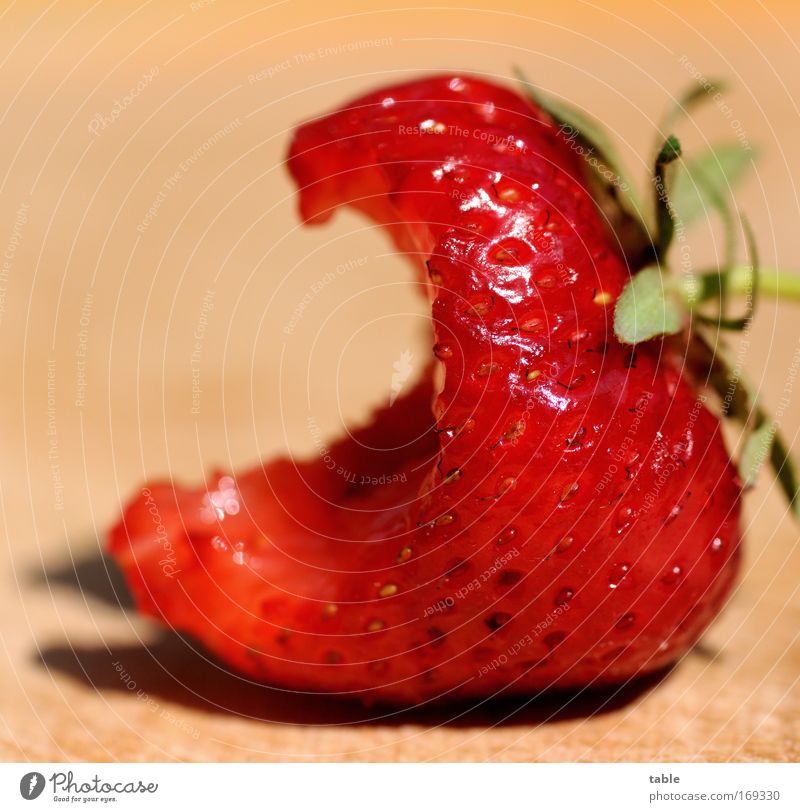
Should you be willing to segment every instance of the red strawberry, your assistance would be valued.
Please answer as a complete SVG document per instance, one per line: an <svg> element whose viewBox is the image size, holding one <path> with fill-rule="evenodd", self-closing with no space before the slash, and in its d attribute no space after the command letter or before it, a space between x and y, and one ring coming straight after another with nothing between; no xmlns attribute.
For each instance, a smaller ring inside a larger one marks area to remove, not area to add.
<svg viewBox="0 0 800 812"><path fill-rule="evenodd" d="M740 485L722 442L719 424L683 373L681 352L662 340L631 347L618 343L612 328L613 305L630 276L624 259L584 182L584 162L546 113L506 89L474 79L442 76L384 89L297 130L288 160L306 220L322 222L340 205L352 205L383 226L429 278L438 362L445 370L443 390L434 392L433 375L352 437L333 446L326 460L275 462L239 477L215 476L209 491L159 485L131 504L110 543L143 611L194 635L236 669L272 684L408 704L428 699L616 683L672 663L695 642L726 600L738 566ZM390 480L390 485L356 486L330 469L328 458L347 470Z"/></svg>

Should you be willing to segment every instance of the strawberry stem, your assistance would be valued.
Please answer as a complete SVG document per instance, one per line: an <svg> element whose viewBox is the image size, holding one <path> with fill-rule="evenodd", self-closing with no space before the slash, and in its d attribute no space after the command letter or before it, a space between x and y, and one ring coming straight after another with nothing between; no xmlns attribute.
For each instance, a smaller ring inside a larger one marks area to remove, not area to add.
<svg viewBox="0 0 800 812"><path fill-rule="evenodd" d="M656 259L660 262L665 259L675 231L675 212L670 203L666 178L666 168L681 156L681 147L679 141L674 135L670 135L660 149L656 158L653 177L653 182L655 193L656 223Z"/></svg>
<svg viewBox="0 0 800 812"><path fill-rule="evenodd" d="M734 265L721 273L716 270L687 275L682 278L682 285L687 300L693 308L698 304L719 298L724 283L729 294L747 296L752 294L753 268L748 265ZM782 300L800 301L800 273L783 271L772 267L762 267L759 271L757 290L758 294L768 296Z"/></svg>

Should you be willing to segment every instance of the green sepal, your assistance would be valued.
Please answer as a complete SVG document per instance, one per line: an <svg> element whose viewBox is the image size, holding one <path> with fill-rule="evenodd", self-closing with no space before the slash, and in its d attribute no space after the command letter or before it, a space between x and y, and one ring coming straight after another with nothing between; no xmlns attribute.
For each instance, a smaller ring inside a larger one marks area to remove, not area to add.
<svg viewBox="0 0 800 812"><path fill-rule="evenodd" d="M701 83L693 83L677 97L662 119L660 127L661 132L671 131L680 119L688 115L690 111L701 104L712 100L714 95L721 92L726 86L723 81L708 81Z"/></svg>
<svg viewBox="0 0 800 812"><path fill-rule="evenodd" d="M712 146L694 155L687 157L672 180L671 197L674 206L686 226L693 224L711 209L717 210L724 218L726 213L733 219L729 203L733 187L753 168L757 154L753 151L746 151L737 143L720 143Z"/></svg>
<svg viewBox="0 0 800 812"><path fill-rule="evenodd" d="M700 370L709 386L716 391L722 400L722 412L724 417L734 419L758 435L751 441L752 433L745 438L742 452L739 459L738 468L744 485L752 485L758 472L758 465L768 459L795 519L800 520L800 475L791 455L789 447L778 429L778 424L759 403L753 388L726 347L713 341L701 332L701 328L693 331L693 345L701 351ZM768 427L771 439L768 445L764 426Z"/></svg>
<svg viewBox="0 0 800 812"><path fill-rule="evenodd" d="M744 150L738 143L726 143L713 146L696 155L687 158L677 169L671 182L670 197L673 209L683 226L687 228L713 210L719 215L724 228L725 238L722 264L727 267L733 263L736 243L736 216L731 201L732 189L754 165L755 154Z"/></svg>
<svg viewBox="0 0 800 812"><path fill-rule="evenodd" d="M671 279L667 277L655 266L650 266L643 269L630 279L617 300L614 313L614 332L620 342L627 344L636 344L661 335L676 334L682 330L686 321L687 309L680 292Z"/></svg>
<svg viewBox="0 0 800 812"><path fill-rule="evenodd" d="M584 155L590 167L600 180L603 186L612 190L615 197L630 215L638 221L643 230L647 230L643 215L643 208L635 187L614 144L602 124L577 107L542 93L525 75L521 69L514 67L513 72L523 91L533 103L545 111L562 127L566 137L573 140L585 149ZM609 181L608 176L603 170L604 166L615 176L617 182ZM587 159L596 158L598 163Z"/></svg>
<svg viewBox="0 0 800 812"><path fill-rule="evenodd" d="M760 261L755 236L746 218L740 214L740 219L745 238L749 262L749 288L744 291L746 298L746 308L745 315L735 319L731 319L724 316L725 299L730 286L731 269L722 269L718 271L719 282L720 316L708 316L701 314L697 314L697 318L704 323L715 326L719 329L738 331L744 330L752 321L756 308L760 284Z"/></svg>
<svg viewBox="0 0 800 812"><path fill-rule="evenodd" d="M780 433L775 433L770 450L770 463L776 475L779 484L788 502L791 511L796 520L800 521L800 477L789 448Z"/></svg>
<svg viewBox="0 0 800 812"><path fill-rule="evenodd" d="M769 457L775 436L775 428L771 420L764 420L761 424L752 430L746 438L739 458L738 465L739 474L744 487L752 487L756 482L760 470Z"/></svg>

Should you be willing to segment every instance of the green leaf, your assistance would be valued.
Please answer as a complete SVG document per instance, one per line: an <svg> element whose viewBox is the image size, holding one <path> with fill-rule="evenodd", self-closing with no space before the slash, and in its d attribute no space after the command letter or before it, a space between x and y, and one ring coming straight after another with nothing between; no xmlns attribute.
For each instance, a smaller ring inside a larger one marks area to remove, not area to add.
<svg viewBox="0 0 800 812"><path fill-rule="evenodd" d="M675 229L675 211L667 185L666 176L666 168L681 156L681 148L680 143L674 135L669 135L665 141L658 153L656 158L653 179L656 196L656 212L657 234L656 256L659 261L664 259L671 243Z"/></svg>
<svg viewBox="0 0 800 812"><path fill-rule="evenodd" d="M749 487L755 484L760 470L769 457L775 435L775 428L771 420L766 420L749 434L746 440L738 462L739 473L744 487Z"/></svg>
<svg viewBox="0 0 800 812"><path fill-rule="evenodd" d="M590 167L598 174L605 184L613 186L622 205L644 226L641 202L638 197L636 190L612 140L601 123L577 107L541 93L527 78L519 68L514 67L513 72L524 92L536 105L544 110L562 127L562 131L567 138L580 144L588 150L584 155ZM616 182L610 182L606 173L591 158L598 160L616 177Z"/></svg>
<svg viewBox="0 0 800 812"><path fill-rule="evenodd" d="M671 280L663 275L657 267L652 266L645 268L633 277L623 290L616 304L614 316L614 330L618 339L624 344L636 344L659 335L668 335L678 333L683 327L685 319L685 307Z"/></svg>

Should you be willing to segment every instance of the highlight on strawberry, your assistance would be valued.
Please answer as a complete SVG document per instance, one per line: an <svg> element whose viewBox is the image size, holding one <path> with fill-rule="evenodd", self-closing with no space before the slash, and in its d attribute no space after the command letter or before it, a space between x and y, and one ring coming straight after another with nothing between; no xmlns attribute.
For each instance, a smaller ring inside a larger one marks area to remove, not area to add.
<svg viewBox="0 0 800 812"><path fill-rule="evenodd" d="M800 298L800 277L760 267L751 228L732 206L730 188L754 159L736 143L685 157L672 130L708 94L705 86L685 95L666 119L646 199L642 200L602 129L585 114L543 96L520 76L519 92L471 76L439 75L379 89L295 130L287 164L298 188L301 217L309 224L324 224L342 205L354 208L379 226L412 263L430 298L433 336L430 365L417 385L329 448L329 457L359 478L342 478L323 460L276 459L248 472L215 475L206 489L160 481L130 503L109 543L142 612L193 636L241 674L288 689L397 705L618 684L672 665L693 646L724 605L735 583L740 559L742 495L769 461L795 512L799 481L775 422L750 390L722 335L749 326L760 293ZM721 267L700 270L675 267L675 248L689 224L708 214L721 219L727 235ZM735 449L726 448L721 422L738 420L746 429ZM169 572L162 564L165 539L175 564Z"/></svg>

